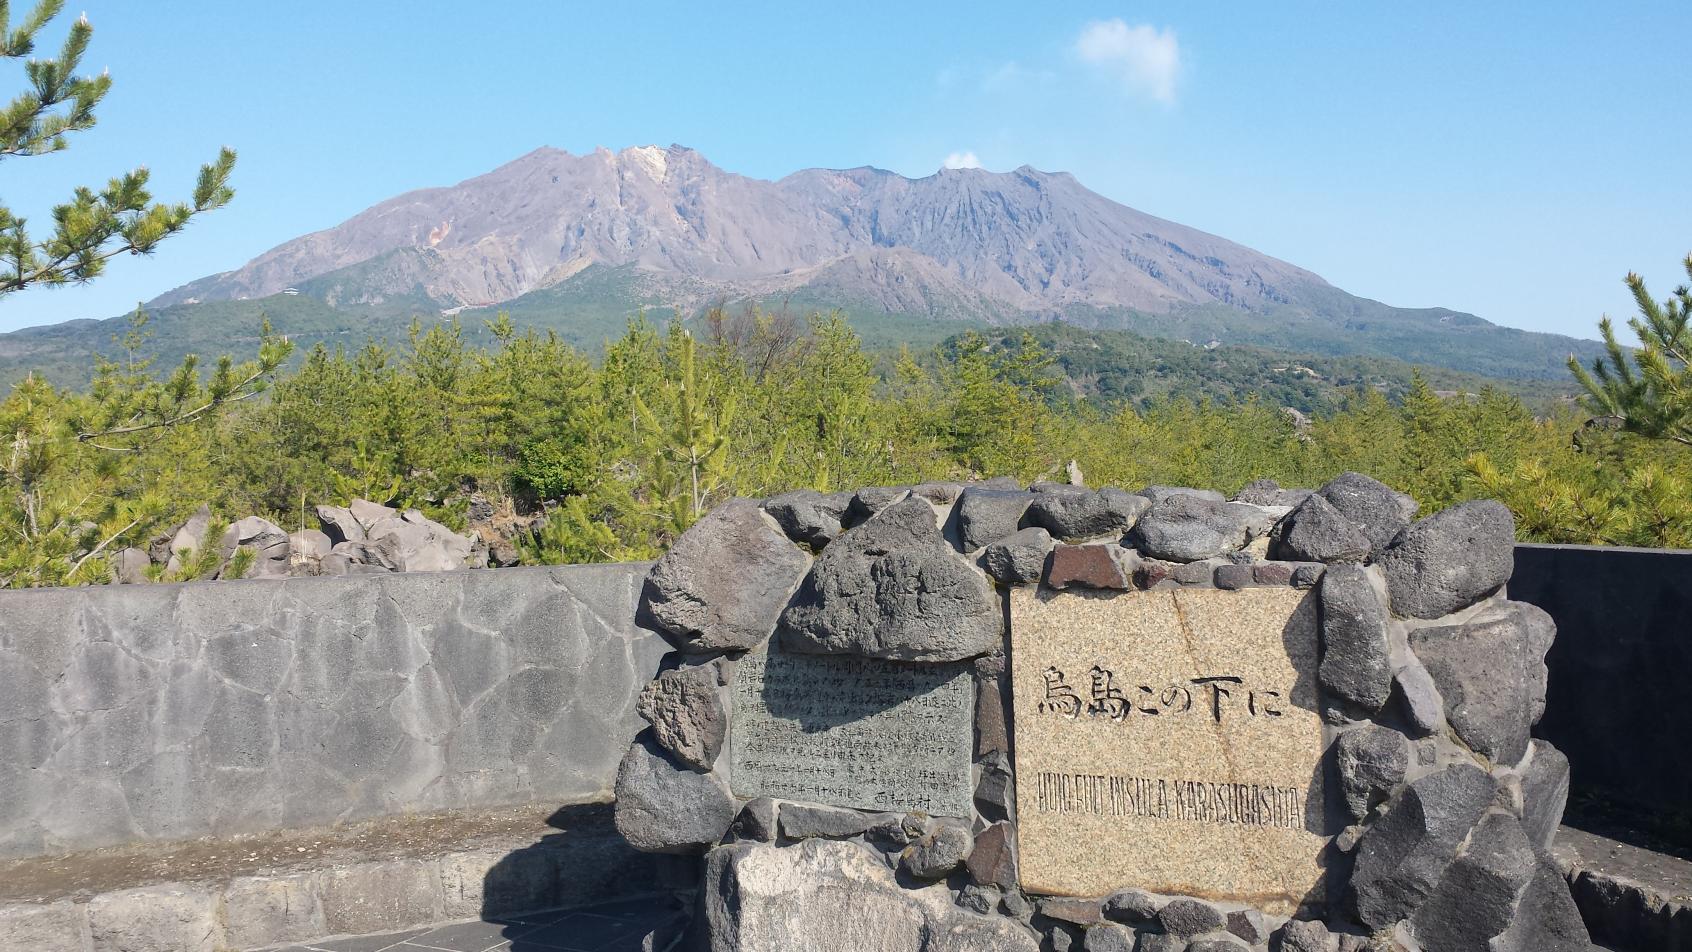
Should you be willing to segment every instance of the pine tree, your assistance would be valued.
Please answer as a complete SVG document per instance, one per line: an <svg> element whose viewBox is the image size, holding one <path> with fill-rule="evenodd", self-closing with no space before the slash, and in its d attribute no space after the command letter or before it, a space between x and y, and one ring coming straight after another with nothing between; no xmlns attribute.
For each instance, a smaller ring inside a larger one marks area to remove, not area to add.
<svg viewBox="0 0 1692 952"><path fill-rule="evenodd" d="M1660 304L1652 298L1639 274L1630 273L1626 279L1641 314L1628 322L1641 344L1632 355L1632 366L1615 337L1613 324L1606 315L1599 324L1609 355L1595 359L1590 373L1571 355L1568 367L1588 393L1587 405L1597 414L1617 420L1630 432L1692 446L1692 326L1692 286L1680 285L1670 298ZM1692 254L1683 262L1688 276L1692 280Z"/></svg>
<svg viewBox="0 0 1692 952"><path fill-rule="evenodd" d="M30 237L26 220L0 204L0 296L33 285L53 286L89 281L100 274L107 259L125 252L147 255L165 238L182 230L193 216L225 205L234 195L227 183L235 161L235 151L224 147L215 162L202 167L190 201L171 204L153 202L147 187L150 172L142 167L110 180L102 191L78 186L70 201L53 207L53 234L41 241ZM57 59L27 59L25 66L29 87L0 110L0 157L38 156L67 148L67 135L93 127L96 109L111 87L110 75L91 77L76 75L94 30L82 16L73 23ZM0 0L0 59L25 59L34 51L37 34L63 9L64 0L41 0L15 27L10 24L10 0Z"/></svg>

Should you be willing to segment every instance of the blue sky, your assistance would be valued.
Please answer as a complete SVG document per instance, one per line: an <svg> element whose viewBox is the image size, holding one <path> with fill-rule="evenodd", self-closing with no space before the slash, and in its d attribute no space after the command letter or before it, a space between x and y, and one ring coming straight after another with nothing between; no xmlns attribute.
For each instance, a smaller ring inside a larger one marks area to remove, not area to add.
<svg viewBox="0 0 1692 952"><path fill-rule="evenodd" d="M185 197L195 169L225 143L240 149L236 201L142 259L122 258L94 285L14 295L0 302L0 330L77 318L111 316L189 279L234 267L285 239L334 224L405 189L462 181L544 144L572 150L681 142L728 170L771 179L803 167L872 165L926 175L948 160L1070 171L1091 188L1128 205L1225 236L1314 271L1350 291L1401 306L1446 305L1514 326L1592 336L1598 315L1631 313L1621 276L1638 269L1666 296L1692 243L1691 79L1677 50L1692 33L1692 3L1461 3L1379 4L1190 2L1155 4L900 3L806 4L315 2L256 4L185 0L82 0L97 33L86 65L115 76L99 125L58 156L4 161L0 198L39 221L70 189L142 163L152 168L160 197ZM16 64L1 90L21 88Z"/></svg>

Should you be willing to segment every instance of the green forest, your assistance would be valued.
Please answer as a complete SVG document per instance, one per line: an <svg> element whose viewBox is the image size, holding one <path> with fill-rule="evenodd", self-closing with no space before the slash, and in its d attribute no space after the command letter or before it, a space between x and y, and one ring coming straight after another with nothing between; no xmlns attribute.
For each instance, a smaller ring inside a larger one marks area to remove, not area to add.
<svg viewBox="0 0 1692 952"><path fill-rule="evenodd" d="M1441 391L1415 371L1399 383L1303 367L1294 376L1324 385L1298 402L1316 409L1307 418L1282 409L1290 394L1268 383L1244 392L1243 362L1185 346L1194 366L1075 353L1086 332L1044 329L989 336L970 331L926 350L871 351L840 315L800 319L752 311L660 325L638 317L596 357L498 316L471 335L458 322L415 325L402 345L371 343L355 351L317 346L302 355L265 326L255 361L153 367L146 315L139 311L108 356L94 358L89 387L63 390L34 375L15 385L0 407L7 442L0 494L0 585L96 584L109 578L108 555L162 537L204 502L222 522L259 514L289 529L315 525L311 507L363 498L418 510L461 529L472 492L511 513L547 512L520 543L524 562L587 562L651 558L715 503L733 496L1010 475L1024 481L1062 478L1073 460L1091 485L1184 484L1233 491L1258 478L1311 487L1349 469L1370 474L1414 496L1427 513L1477 495L1499 498L1515 511L1523 539L1557 542L1692 546L1692 454L1685 445L1591 422L1593 413L1567 401L1533 409L1505 390ZM1226 373L1228 390L1206 387Z"/></svg>

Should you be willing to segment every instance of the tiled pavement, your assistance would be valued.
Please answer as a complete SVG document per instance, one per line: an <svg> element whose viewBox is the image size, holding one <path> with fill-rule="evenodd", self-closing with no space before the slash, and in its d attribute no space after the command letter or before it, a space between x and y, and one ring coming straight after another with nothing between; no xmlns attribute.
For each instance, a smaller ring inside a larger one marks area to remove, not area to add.
<svg viewBox="0 0 1692 952"><path fill-rule="evenodd" d="M328 939L278 948L273 952L662 952L674 942L685 919L680 903L671 898L655 897L581 909L462 921L386 934Z"/></svg>

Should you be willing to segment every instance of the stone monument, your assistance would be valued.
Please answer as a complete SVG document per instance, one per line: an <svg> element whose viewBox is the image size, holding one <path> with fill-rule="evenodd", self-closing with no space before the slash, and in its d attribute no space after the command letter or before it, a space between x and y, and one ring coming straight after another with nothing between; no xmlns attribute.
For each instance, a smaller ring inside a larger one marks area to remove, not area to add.
<svg viewBox="0 0 1692 952"><path fill-rule="evenodd" d="M701 855L703 878L690 942L711 952L1000 950L1074 952L1363 951L1586 952L1590 940L1549 852L1567 796L1567 760L1528 732L1545 707L1545 654L1556 632L1545 613L1506 598L1515 535L1511 514L1496 502L1468 502L1418 520L1414 501L1365 476L1348 473L1311 492L1256 482L1235 496L1160 485L1129 491L1003 480L788 495L719 505L651 569L642 617L677 648L637 705L652 726L624 756L616 785L618 830L641 850Z"/></svg>

